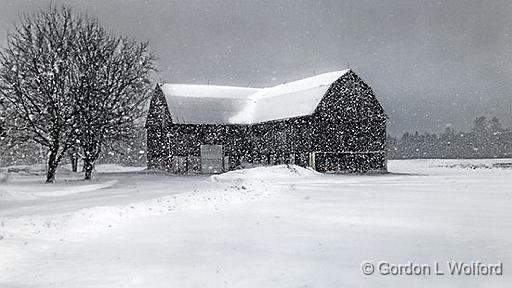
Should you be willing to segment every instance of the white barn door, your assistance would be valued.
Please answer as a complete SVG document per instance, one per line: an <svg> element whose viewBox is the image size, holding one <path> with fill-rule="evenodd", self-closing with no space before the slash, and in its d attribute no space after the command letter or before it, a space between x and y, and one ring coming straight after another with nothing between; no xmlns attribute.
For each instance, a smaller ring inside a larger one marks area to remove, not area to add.
<svg viewBox="0 0 512 288"><path fill-rule="evenodd" d="M222 148L222 145L200 145L201 159L201 173L205 174L209 174L222 173L224 170L224 160Z"/></svg>

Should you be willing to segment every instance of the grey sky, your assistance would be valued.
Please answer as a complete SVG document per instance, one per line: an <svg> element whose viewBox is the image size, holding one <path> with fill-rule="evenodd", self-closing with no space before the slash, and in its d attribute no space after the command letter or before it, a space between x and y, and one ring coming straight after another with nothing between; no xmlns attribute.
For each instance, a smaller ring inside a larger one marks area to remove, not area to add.
<svg viewBox="0 0 512 288"><path fill-rule="evenodd" d="M155 0L142 1L128 0L93 0L87 1L53 0L54 5L64 3L97 17L114 32L150 42L152 49L159 58L158 80L181 83L207 83L258 87L272 85L327 71L344 69L349 65L372 86L390 117L390 133L395 134L407 131L438 131L450 124L457 128L468 129L476 115L499 116L506 125L512 125L512 2L508 0L485 1L363 0L346 1L340 0L269 1L265 0L189 0L177 1ZM19 14L48 6L49 1L11 0L0 0L0 45L5 45L7 32L17 20Z"/></svg>

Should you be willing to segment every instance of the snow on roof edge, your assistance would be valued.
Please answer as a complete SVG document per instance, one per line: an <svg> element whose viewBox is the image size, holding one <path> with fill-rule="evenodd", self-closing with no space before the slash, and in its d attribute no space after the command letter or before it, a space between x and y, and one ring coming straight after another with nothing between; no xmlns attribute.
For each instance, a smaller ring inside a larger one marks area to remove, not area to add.
<svg viewBox="0 0 512 288"><path fill-rule="evenodd" d="M169 87L193 88L202 89L217 89L219 90L224 89L228 90L233 89L248 90L256 90L271 89L281 87L287 87L308 81L315 80L323 80L327 79L332 80L328 85L331 84L342 76L348 73L352 69L347 69L343 70L340 70L329 72L322 73L317 75L304 78L287 82L273 86L259 87L249 87L226 85L221 85L199 84L189 84L167 83L159 83L159 87L163 88L164 86ZM196 95L189 95L186 97L201 97ZM333 81L333 75L337 75ZM325 82L323 85L327 85ZM205 97L211 97L210 95Z"/></svg>
<svg viewBox="0 0 512 288"><path fill-rule="evenodd" d="M309 115L313 113L327 91L333 83L351 70L343 70L324 73L310 77L270 87L260 88L212 85L188 84L177 84L165 83L160 85L165 97L173 122L177 124L254 124Z"/></svg>

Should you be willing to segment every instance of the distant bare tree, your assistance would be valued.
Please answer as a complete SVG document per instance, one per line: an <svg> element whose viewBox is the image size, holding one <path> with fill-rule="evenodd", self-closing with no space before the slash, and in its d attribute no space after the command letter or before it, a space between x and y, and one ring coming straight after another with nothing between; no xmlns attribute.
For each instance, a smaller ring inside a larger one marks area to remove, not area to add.
<svg viewBox="0 0 512 288"><path fill-rule="evenodd" d="M77 127L75 121L78 111L76 94L73 90L73 77L76 72L73 59L76 55L74 49L77 38L77 29L80 25L80 21L75 19L69 8L52 8L47 11L43 11L22 17L20 24L8 36L8 46L0 52L0 93L14 117L11 127L15 132L17 141L31 139L48 149L47 170L46 183L55 182L55 174L59 163L68 148L75 141Z"/></svg>
<svg viewBox="0 0 512 288"><path fill-rule="evenodd" d="M95 19L86 19L86 25L79 31L77 43L80 50L77 59L77 65L80 73L77 90L77 97L81 97L79 119L79 141L82 152L83 166L86 180L91 179L95 163L106 143L130 140L135 134L135 127L143 121L139 121L143 114L148 95L147 91L150 84L149 75L154 69L154 58L149 51L147 42L141 43L111 34L101 27Z"/></svg>

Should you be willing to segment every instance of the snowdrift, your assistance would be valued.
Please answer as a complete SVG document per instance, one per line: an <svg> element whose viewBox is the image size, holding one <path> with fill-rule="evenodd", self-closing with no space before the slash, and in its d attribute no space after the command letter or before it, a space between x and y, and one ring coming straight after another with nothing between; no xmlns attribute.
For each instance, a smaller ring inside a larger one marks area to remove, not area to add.
<svg viewBox="0 0 512 288"><path fill-rule="evenodd" d="M313 170L294 165L277 165L275 166L268 166L252 168L240 170L230 171L222 174L210 176L212 181L221 182L231 182L236 181L236 182L253 180L266 181L272 181L272 179L287 179L311 177L320 177L322 174Z"/></svg>

